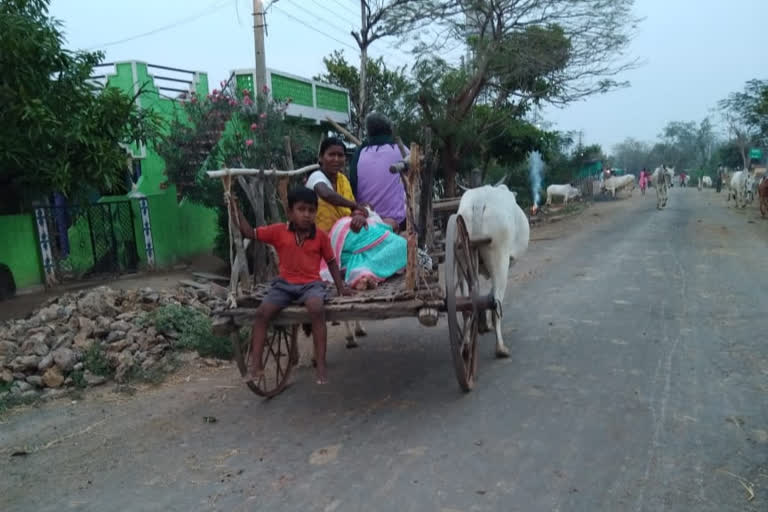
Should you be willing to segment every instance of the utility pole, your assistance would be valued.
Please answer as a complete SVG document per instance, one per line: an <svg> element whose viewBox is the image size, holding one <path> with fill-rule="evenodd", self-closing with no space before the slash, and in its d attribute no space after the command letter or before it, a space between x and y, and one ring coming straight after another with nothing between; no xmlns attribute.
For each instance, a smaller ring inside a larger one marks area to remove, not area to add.
<svg viewBox="0 0 768 512"><path fill-rule="evenodd" d="M368 31L366 9L366 0L361 0L361 21L360 44L361 56L360 75L358 125L358 138L362 141L364 128L363 127L366 109L366 95L367 63Z"/></svg>
<svg viewBox="0 0 768 512"><path fill-rule="evenodd" d="M265 48L265 23L264 10L262 0L253 0L254 34L255 56L255 81L254 85L255 95L259 95L263 93L263 89L267 84L266 75Z"/></svg>

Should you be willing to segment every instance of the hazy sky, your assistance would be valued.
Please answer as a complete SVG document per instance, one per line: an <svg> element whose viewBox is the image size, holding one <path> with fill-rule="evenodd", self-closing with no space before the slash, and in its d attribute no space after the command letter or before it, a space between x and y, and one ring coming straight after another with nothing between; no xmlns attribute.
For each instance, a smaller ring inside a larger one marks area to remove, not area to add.
<svg viewBox="0 0 768 512"><path fill-rule="evenodd" d="M600 143L608 150L627 136L652 141L668 121L701 120L719 100L752 78L768 78L768 0L636 0L636 14L645 18L630 50L631 55L643 59L643 66L623 76L632 83L629 88L594 97L562 109L547 109L545 118L561 130L583 130L584 143ZM252 0L52 0L52 14L64 22L69 46L78 49L104 49L108 61L133 60L208 72L211 88L229 76L229 70L253 67ZM309 77L322 71L322 58L335 49L343 49L353 63L358 59L349 31L359 22L359 2L355 0L279 0L268 13L267 67ZM409 63L409 56L396 48L393 41L379 41L370 49L373 56L383 55L393 64Z"/></svg>

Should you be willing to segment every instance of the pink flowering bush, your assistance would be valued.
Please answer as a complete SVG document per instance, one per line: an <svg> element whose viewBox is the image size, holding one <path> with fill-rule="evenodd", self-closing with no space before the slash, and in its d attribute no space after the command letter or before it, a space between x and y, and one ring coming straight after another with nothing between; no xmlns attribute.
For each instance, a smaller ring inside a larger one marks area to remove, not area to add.
<svg viewBox="0 0 768 512"><path fill-rule="evenodd" d="M182 99L176 120L170 124L168 132L157 146L158 153L164 158L169 181L176 185L180 197L209 206L220 212L224 211L220 183L205 176L203 171L226 167L267 168L285 169L285 155L284 138L289 135L292 145L292 154L296 167L316 162L316 143L300 120L285 118L287 104L274 101L264 94L255 97L247 90L240 90L225 81L219 89L214 89L205 97L192 95L186 102ZM226 216L220 216L220 227L224 237L217 241L217 253L226 255ZM268 217L268 221L280 221Z"/></svg>

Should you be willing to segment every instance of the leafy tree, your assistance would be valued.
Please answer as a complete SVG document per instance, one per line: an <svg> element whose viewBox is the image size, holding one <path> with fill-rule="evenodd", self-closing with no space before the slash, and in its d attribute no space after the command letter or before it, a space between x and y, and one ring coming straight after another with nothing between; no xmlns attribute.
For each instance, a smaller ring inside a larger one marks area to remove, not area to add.
<svg viewBox="0 0 768 512"><path fill-rule="evenodd" d="M359 68L349 63L341 51L335 51L323 60L326 71L313 79L349 89L351 104L351 128L353 133L362 133L364 121L367 113L375 111L385 114L392 120L399 134L413 136L417 123L417 106L413 100L414 83L406 76L404 68L390 69L383 58L367 59L365 106L361 108Z"/></svg>
<svg viewBox="0 0 768 512"><path fill-rule="evenodd" d="M297 167L316 162L316 144L302 124L286 119L284 115L287 104L275 103L262 94L253 100L245 90L241 93L228 88L223 91L215 90L205 98L199 98L195 95L184 99L177 117L169 125L168 133L162 137L157 146L158 152L164 160L169 181L176 185L180 195L191 201L213 208L219 213L219 234L214 251L224 258L228 253L228 230L221 185L205 176L205 171L228 167L240 167L264 169L285 168L285 136L290 137L292 158ZM283 219L276 200L274 180L267 180L260 197L255 198L266 211L255 215L263 215L267 222L277 222ZM233 186L232 191L240 196L242 205L248 201L239 186ZM246 208L251 221L255 221L254 212Z"/></svg>
<svg viewBox="0 0 768 512"><path fill-rule="evenodd" d="M615 165L628 171L628 172L637 173L643 168L651 168L653 164L649 160L651 149L649 144L632 138L628 138L615 146L612 159Z"/></svg>
<svg viewBox="0 0 768 512"><path fill-rule="evenodd" d="M135 99L111 87L100 92L88 80L94 68L104 57L100 52L74 52L64 49L64 38L60 23L48 15L49 0L5 0L0 3L0 174L0 204L7 210L17 210L55 191L75 199L90 187L108 193L125 192L127 170L125 144L148 141L157 133L158 119L152 112L142 111L136 106Z"/></svg>
<svg viewBox="0 0 768 512"><path fill-rule="evenodd" d="M418 99L425 123L430 126L441 144L441 161L446 181L446 194L455 194L455 181L467 144L492 132L500 121L498 116L485 118L488 122L479 124L471 122L474 105L479 104L503 111L507 117L522 117L531 107L545 103L562 104L625 85L613 78L619 73L633 66L633 62L622 63L617 60L628 46L632 29L637 21L631 14L632 0L576 0L568 2L557 0L423 0L417 8L394 9L390 14L392 22L419 29L416 33L425 34L416 50L420 57L415 73L419 88ZM470 54L465 65L453 65L439 56L452 46L456 47L468 44Z"/></svg>
<svg viewBox="0 0 768 512"><path fill-rule="evenodd" d="M725 121L733 145L737 147L742 159L742 165L745 169L749 167L748 151L751 146L759 144L768 144L768 81L762 80L750 80L745 85L743 91L731 93L728 97L718 102L718 107Z"/></svg>
<svg viewBox="0 0 768 512"><path fill-rule="evenodd" d="M371 44L380 39L404 33L402 24L392 22L391 14L397 10L418 8L419 0L360 0L361 8L361 30L350 32L360 50L360 71L357 84L355 97L357 101L357 107L354 124L357 128L358 136L362 139L364 120L368 113L374 111L373 104L368 101L372 98L368 91L370 85L368 76L369 68L368 50Z"/></svg>

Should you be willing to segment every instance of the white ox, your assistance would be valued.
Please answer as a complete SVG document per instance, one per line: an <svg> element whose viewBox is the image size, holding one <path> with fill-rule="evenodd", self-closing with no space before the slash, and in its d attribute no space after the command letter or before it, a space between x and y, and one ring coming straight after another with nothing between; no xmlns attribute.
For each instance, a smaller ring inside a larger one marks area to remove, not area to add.
<svg viewBox="0 0 768 512"><path fill-rule="evenodd" d="M701 180L704 187L707 188L711 188L712 186L712 181L711 177L707 176L704 176Z"/></svg>
<svg viewBox="0 0 768 512"><path fill-rule="evenodd" d="M734 198L736 207L744 208L747 206L749 181L750 176L747 171L741 170L733 173L730 179L727 192L726 202L729 202L732 197Z"/></svg>
<svg viewBox="0 0 768 512"><path fill-rule="evenodd" d="M495 304L492 319L496 337L496 357L505 357L510 354L503 342L501 327L502 304L506 290L510 261L519 259L525 252L529 246L530 228L528 219L516 201L516 196L503 185L495 186L488 185L468 190L461 198L458 213L464 218L470 237L474 239L489 237L491 242L479 248L481 274L492 281Z"/></svg>
<svg viewBox="0 0 768 512"><path fill-rule="evenodd" d="M565 206L570 199L574 199L581 196L581 191L577 188L569 184L560 185L554 184L548 186L546 190L547 194L547 205L551 206L554 197L562 197Z"/></svg>
<svg viewBox="0 0 768 512"><path fill-rule="evenodd" d="M674 176L674 168L668 168L663 165L656 168L651 176L651 181L656 191L657 201L657 209L660 210L666 206L668 198L668 188L671 184Z"/></svg>
<svg viewBox="0 0 768 512"><path fill-rule="evenodd" d="M629 189L630 195L631 197L632 191L635 187L635 176L630 174L626 175L616 176L606 179L603 184L603 189L612 193L612 197L616 198L616 192L625 189Z"/></svg>

